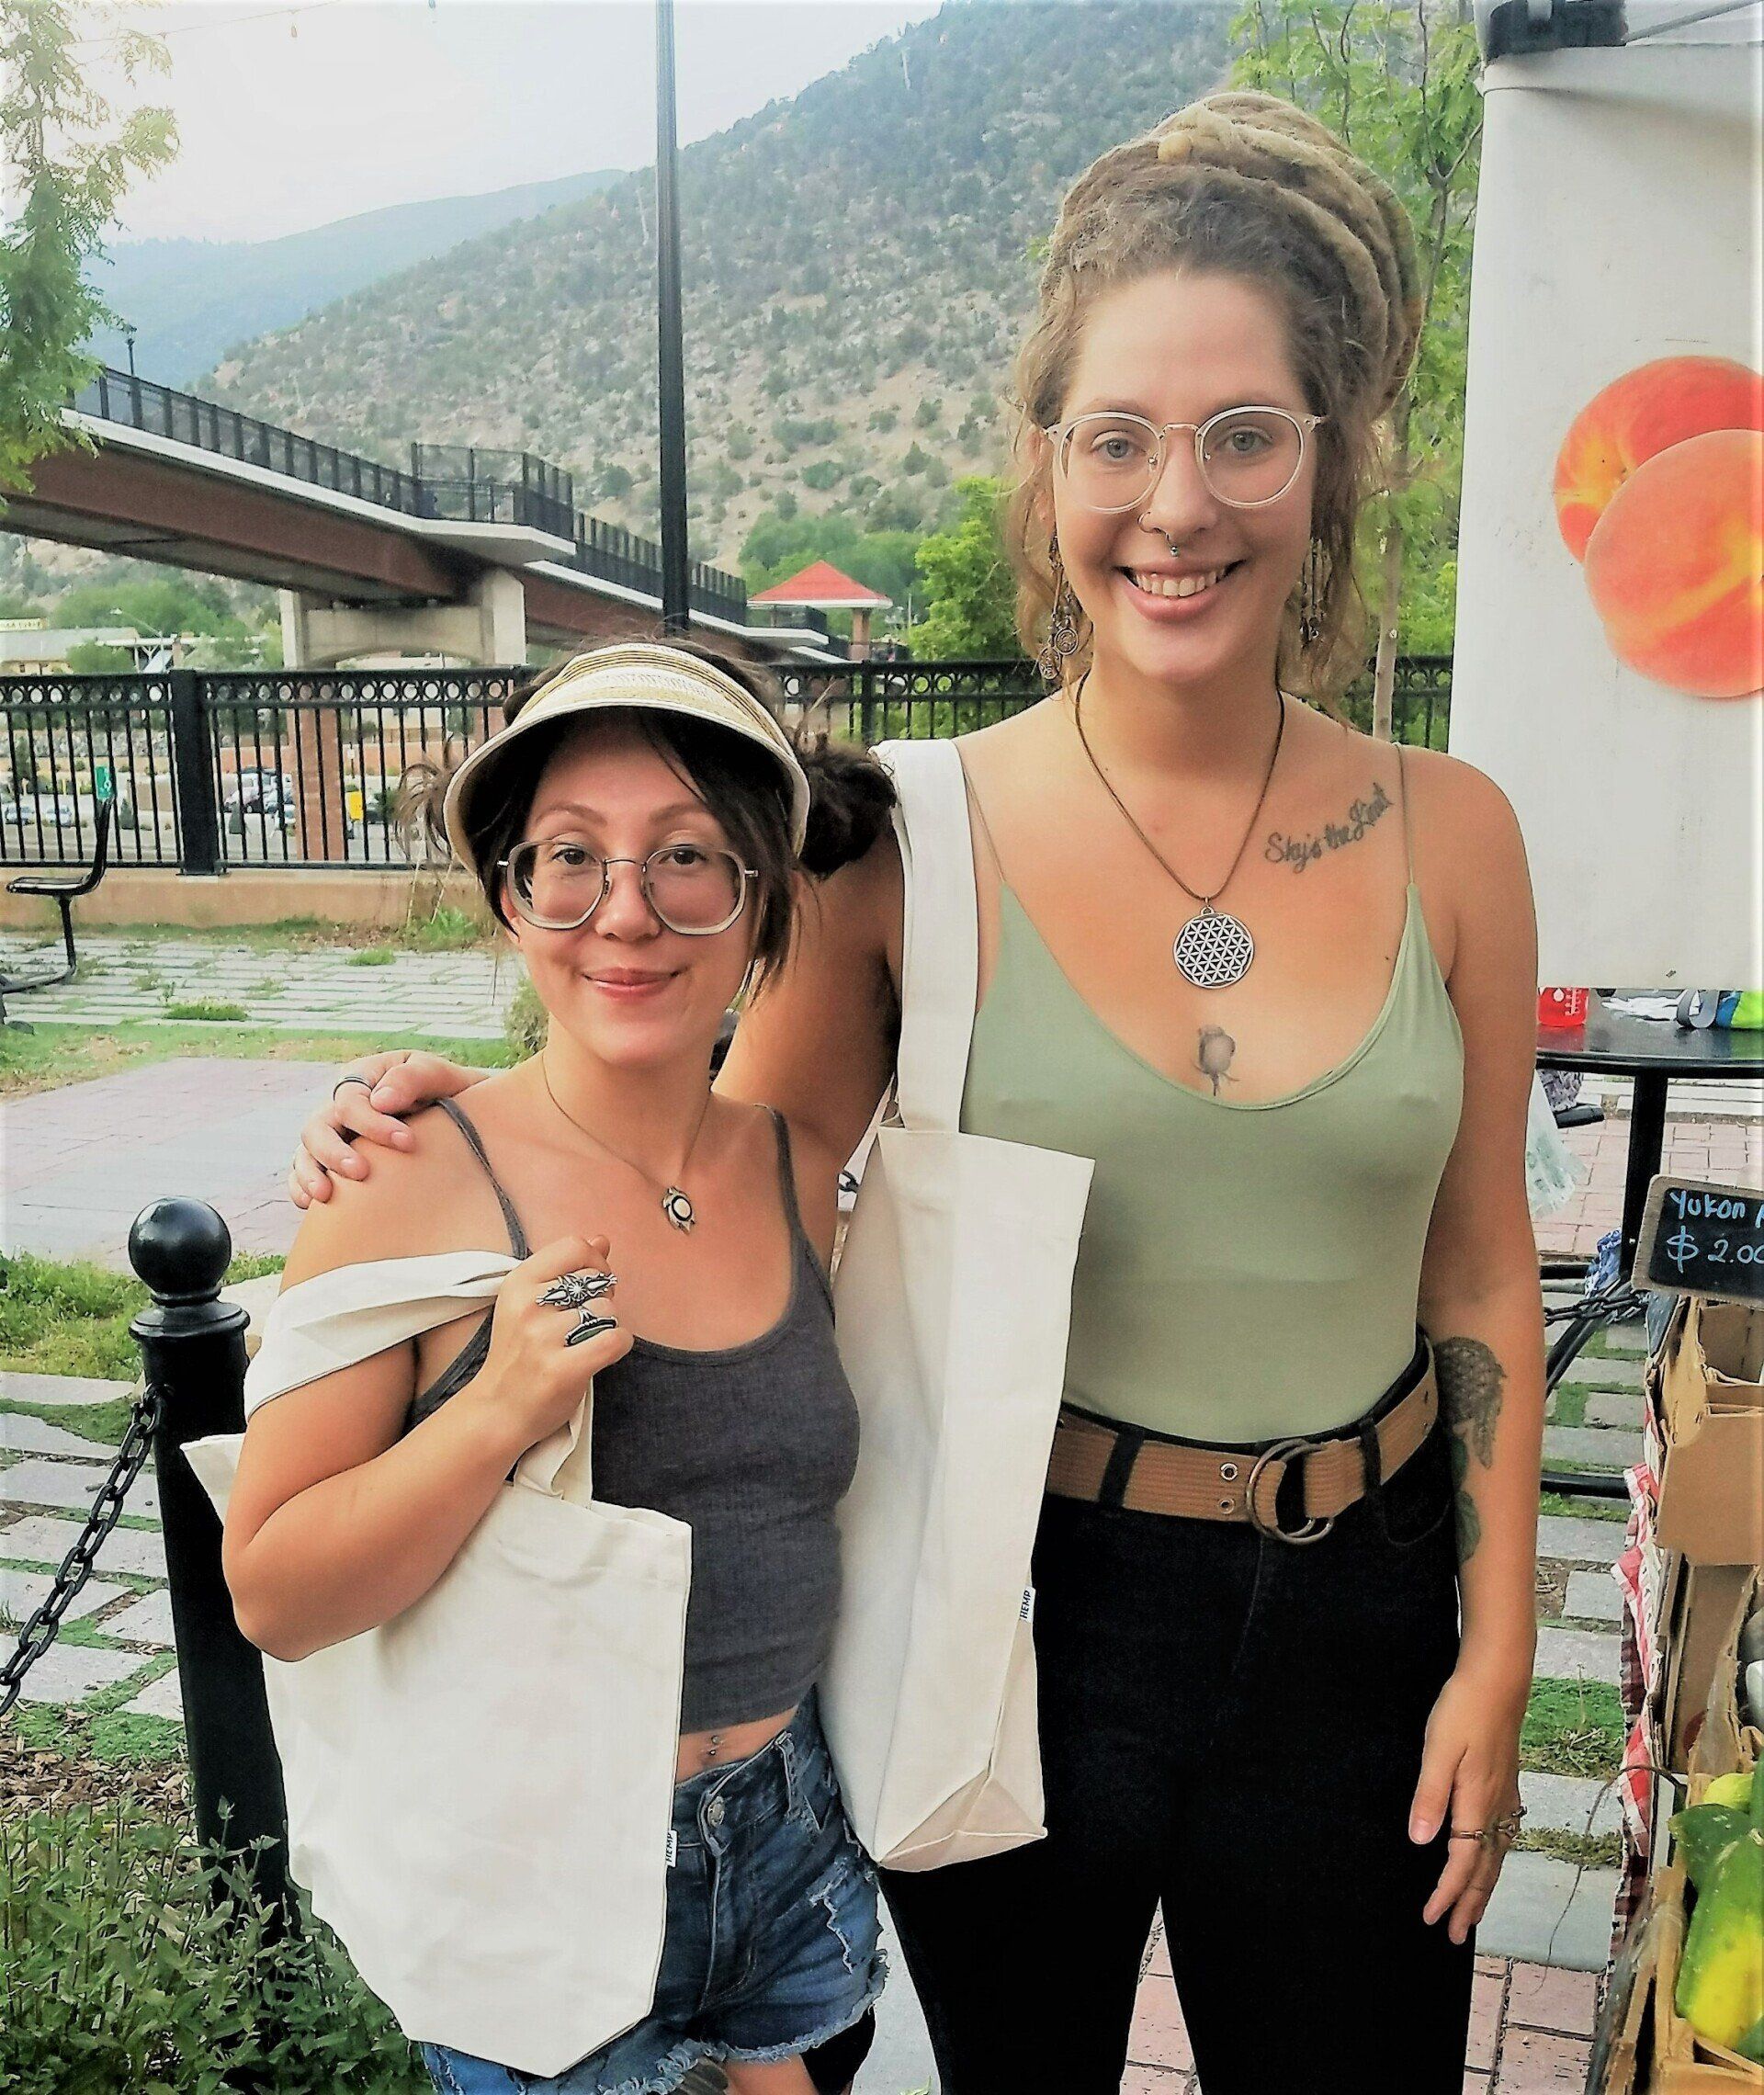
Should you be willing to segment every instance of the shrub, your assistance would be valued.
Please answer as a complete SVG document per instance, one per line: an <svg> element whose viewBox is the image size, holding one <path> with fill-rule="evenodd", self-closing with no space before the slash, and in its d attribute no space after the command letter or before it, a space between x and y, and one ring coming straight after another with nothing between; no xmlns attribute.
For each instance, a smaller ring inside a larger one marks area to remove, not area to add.
<svg viewBox="0 0 1764 2095"><path fill-rule="evenodd" d="M21 2095L215 2095L229 2085L272 2087L281 2095L421 2095L428 2084L419 2061L384 2007L366 1991L334 1937L308 1918L300 1933L277 1937L266 1908L242 1874L202 1856L187 1826L153 1818L130 1799L56 1816L39 1812L0 1822L0 2087Z"/></svg>
<svg viewBox="0 0 1764 2095"><path fill-rule="evenodd" d="M511 1002L505 1020L505 1036L518 1058L526 1059L537 1054L545 1047L548 1026L548 1016L530 980L523 978Z"/></svg>

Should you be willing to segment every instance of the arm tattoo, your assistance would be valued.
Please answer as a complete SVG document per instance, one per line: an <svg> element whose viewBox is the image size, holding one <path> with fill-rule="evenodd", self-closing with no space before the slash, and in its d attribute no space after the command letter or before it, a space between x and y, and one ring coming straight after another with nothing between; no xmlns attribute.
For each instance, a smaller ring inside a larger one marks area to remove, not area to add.
<svg viewBox="0 0 1764 2095"><path fill-rule="evenodd" d="M1351 801L1344 821L1326 823L1321 832L1304 837L1272 832L1263 849L1266 862L1288 864L1295 873L1301 873L1328 851L1336 851L1358 842L1394 804L1381 784L1374 784L1371 798Z"/></svg>
<svg viewBox="0 0 1764 2095"><path fill-rule="evenodd" d="M1232 1081L1228 1073L1235 1056L1237 1045L1234 1038L1218 1026L1210 1025L1200 1028L1195 1067L1211 1081L1212 1096L1218 1097L1222 1083Z"/></svg>
<svg viewBox="0 0 1764 2095"><path fill-rule="evenodd" d="M1481 1341L1457 1336L1434 1342L1434 1359L1442 1414L1453 1434L1452 1457L1456 1502L1459 1561L1466 1561L1480 1539L1480 1520L1466 1486L1472 1455L1485 1470L1492 1466L1497 1422L1503 1399L1505 1372L1490 1347Z"/></svg>

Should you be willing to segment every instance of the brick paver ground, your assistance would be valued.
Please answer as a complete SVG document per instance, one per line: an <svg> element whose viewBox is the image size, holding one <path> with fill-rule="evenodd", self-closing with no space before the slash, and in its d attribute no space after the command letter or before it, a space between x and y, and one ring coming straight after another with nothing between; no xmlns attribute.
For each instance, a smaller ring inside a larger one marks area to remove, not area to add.
<svg viewBox="0 0 1764 2095"><path fill-rule="evenodd" d="M1596 1975L1478 1956L1473 1987L1471 2031L1463 2095L1579 2095L1585 2082L1598 1987ZM1204 2095L1173 1987L1160 1925L1136 2004L1128 2070L1122 2083L1122 2095Z"/></svg>

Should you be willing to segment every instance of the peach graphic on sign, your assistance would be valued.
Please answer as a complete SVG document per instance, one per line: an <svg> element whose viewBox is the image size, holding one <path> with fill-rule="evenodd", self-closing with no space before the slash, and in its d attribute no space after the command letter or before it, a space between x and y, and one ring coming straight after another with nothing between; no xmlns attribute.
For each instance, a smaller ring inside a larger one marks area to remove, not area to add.
<svg viewBox="0 0 1764 2095"><path fill-rule="evenodd" d="M1564 542L1586 568L1588 586L1614 653L1637 673L1679 691L1712 698L1739 697L1764 690L1764 377L1727 359L1689 356L1653 361L1604 388L1577 418L1557 457L1554 497Z"/></svg>
<svg viewBox="0 0 1764 2095"><path fill-rule="evenodd" d="M1661 451L1690 437L1722 429L1764 429L1764 377L1732 360L1703 357L1679 357L1651 361L1606 386L1577 417L1558 454L1555 478L1555 501L1561 535L1577 560L1584 560L1589 537L1617 490L1638 467Z"/></svg>

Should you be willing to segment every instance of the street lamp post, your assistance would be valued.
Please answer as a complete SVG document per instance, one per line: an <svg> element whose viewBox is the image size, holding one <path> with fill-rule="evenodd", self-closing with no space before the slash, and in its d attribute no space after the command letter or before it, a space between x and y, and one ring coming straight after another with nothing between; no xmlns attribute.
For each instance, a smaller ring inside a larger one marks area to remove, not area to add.
<svg viewBox="0 0 1764 2095"><path fill-rule="evenodd" d="M673 0L657 0L657 153L656 157L659 416L662 624L667 635L685 635L689 625L683 329L680 271Z"/></svg>
<svg viewBox="0 0 1764 2095"><path fill-rule="evenodd" d="M136 377L135 350L136 330L134 326L123 322L121 330L125 339L130 376L132 381Z"/></svg>

